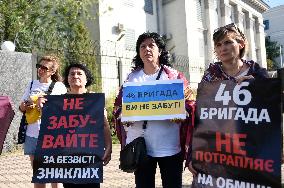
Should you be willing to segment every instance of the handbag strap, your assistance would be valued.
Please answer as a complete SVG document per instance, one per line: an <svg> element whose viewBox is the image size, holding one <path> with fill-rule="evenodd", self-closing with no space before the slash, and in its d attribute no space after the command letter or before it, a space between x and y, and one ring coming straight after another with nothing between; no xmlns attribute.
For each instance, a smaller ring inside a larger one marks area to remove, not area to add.
<svg viewBox="0 0 284 188"><path fill-rule="evenodd" d="M30 94L32 87L33 83L33 79L30 84L29 92ZM24 113L22 114L25 115L25 110L24 112L20 109L20 105L19 108L19 110Z"/></svg>
<svg viewBox="0 0 284 188"><path fill-rule="evenodd" d="M163 66L161 64L161 67L157 76L156 80L159 80L163 70Z"/></svg>
<svg viewBox="0 0 284 188"><path fill-rule="evenodd" d="M32 79L30 86L30 91L29 91L30 93L32 88L33 82L33 81Z"/></svg>
<svg viewBox="0 0 284 188"><path fill-rule="evenodd" d="M156 78L156 80L159 80L163 70L163 67L162 64L158 74ZM147 126L148 121L144 121L142 126L144 131L146 131L144 130L148 127Z"/></svg>
<svg viewBox="0 0 284 188"><path fill-rule="evenodd" d="M49 87L47 91L45 93L48 95L50 95L54 87L55 83L56 82L52 82Z"/></svg>

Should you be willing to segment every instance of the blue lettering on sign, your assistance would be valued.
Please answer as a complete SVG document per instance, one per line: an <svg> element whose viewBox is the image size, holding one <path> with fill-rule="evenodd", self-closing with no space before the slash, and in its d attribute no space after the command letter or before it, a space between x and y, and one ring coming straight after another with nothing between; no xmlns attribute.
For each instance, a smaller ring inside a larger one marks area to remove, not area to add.
<svg viewBox="0 0 284 188"><path fill-rule="evenodd" d="M158 84L154 85L134 86L127 86L123 88L123 103L138 102L161 101L170 100L180 100L184 98L183 91L183 83L173 83L171 84Z"/></svg>

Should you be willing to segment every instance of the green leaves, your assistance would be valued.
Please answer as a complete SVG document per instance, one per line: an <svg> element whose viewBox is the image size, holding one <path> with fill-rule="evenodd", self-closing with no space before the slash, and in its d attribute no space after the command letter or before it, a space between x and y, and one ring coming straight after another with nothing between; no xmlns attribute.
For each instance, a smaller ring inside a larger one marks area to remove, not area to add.
<svg viewBox="0 0 284 188"><path fill-rule="evenodd" d="M95 54L94 43L91 38L88 30L85 24L88 21L92 21L97 9L98 1L90 0L0 0L0 42L6 40L15 41L16 51L25 52L36 52L40 55L50 53L55 53L62 59L63 65L66 65L73 61L85 62L93 72L93 73L97 75L98 69L95 63Z"/></svg>
<svg viewBox="0 0 284 188"><path fill-rule="evenodd" d="M277 44L279 43L275 41L271 41L270 37L266 37L265 40L265 45L266 49L268 70L275 70L280 67L279 66L278 63L274 61L274 59L280 56L280 44Z"/></svg>
<svg viewBox="0 0 284 188"><path fill-rule="evenodd" d="M30 52L32 50L44 48L43 43L44 45L53 43L55 42L49 40L58 40L57 44L63 46L57 46L60 48L65 48L67 43L71 42L67 40L74 40L78 35L82 35L82 33L78 33L78 27L83 28L86 30L83 34L88 34L86 27L83 20L89 18L89 8L96 5L97 1L83 0L85 1L63 0L29 0L31 1L23 0L2 0L0 6L0 27L2 40L8 40L12 41L16 40L16 51ZM90 41L90 38L86 37L84 38Z"/></svg>

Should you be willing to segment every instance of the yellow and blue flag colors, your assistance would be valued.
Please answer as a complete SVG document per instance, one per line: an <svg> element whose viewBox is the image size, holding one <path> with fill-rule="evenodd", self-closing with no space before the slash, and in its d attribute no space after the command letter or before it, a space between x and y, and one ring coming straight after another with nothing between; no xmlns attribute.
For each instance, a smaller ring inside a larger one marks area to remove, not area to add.
<svg viewBox="0 0 284 188"><path fill-rule="evenodd" d="M140 83L141 82L128 82L123 85L123 92L122 115L122 121L130 121L153 120L160 120L171 119L176 118L185 119L186 116L185 113L184 94L183 81L181 80L159 80L155 81L152 81Z"/></svg>

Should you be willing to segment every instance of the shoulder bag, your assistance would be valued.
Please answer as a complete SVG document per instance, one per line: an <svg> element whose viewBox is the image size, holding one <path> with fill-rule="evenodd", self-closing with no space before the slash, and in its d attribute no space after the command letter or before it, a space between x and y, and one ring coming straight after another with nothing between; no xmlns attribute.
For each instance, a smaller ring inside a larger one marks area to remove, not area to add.
<svg viewBox="0 0 284 188"><path fill-rule="evenodd" d="M25 112L24 112L22 116L18 132L18 135L17 144L23 144L25 141L26 131L28 123L27 122ZM49 87L47 92L45 92L48 96L51 93L55 84L55 82L52 82ZM32 80L30 87L30 91L31 90L33 82Z"/></svg>

